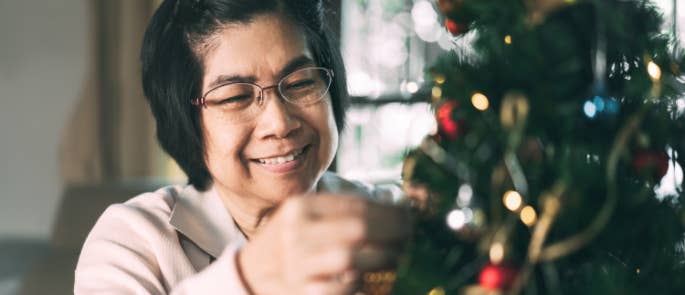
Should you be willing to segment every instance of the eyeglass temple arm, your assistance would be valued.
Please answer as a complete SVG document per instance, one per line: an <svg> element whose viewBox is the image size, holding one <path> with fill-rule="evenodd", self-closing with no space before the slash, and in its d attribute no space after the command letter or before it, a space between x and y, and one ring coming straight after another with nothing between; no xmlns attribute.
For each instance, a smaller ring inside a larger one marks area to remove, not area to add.
<svg viewBox="0 0 685 295"><path fill-rule="evenodd" d="M204 97L200 97L202 98L195 98L190 100L191 104L195 106L201 106L206 107L206 106L205 102Z"/></svg>

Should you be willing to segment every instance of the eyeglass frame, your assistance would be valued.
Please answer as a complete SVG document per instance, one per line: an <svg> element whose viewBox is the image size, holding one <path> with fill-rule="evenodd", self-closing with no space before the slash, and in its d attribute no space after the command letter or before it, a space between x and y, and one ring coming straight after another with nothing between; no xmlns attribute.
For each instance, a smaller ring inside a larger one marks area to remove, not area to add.
<svg viewBox="0 0 685 295"><path fill-rule="evenodd" d="M294 105L301 105L290 101L282 92L279 87L285 78L298 71L308 69L316 69L323 70L329 77L330 81L326 90L321 97L316 100L309 103L314 103L318 102L329 92L331 87L333 83L334 74L333 70L328 68L322 67L303 67L295 70L280 78L276 84L264 87L252 82L229 82L218 85L205 92L200 98L195 98L190 101L192 105L197 106L201 106L206 109L208 108L206 102L206 96L213 91L222 87L234 84L246 84L250 85L255 86L260 90L257 98L257 102L260 107L263 103L264 99L264 91L271 89L275 89L279 96L283 98L285 101Z"/></svg>

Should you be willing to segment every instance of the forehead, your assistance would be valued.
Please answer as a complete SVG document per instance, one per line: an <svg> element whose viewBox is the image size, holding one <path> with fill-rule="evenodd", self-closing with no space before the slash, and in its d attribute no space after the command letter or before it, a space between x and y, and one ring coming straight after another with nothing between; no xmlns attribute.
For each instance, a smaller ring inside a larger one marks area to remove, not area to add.
<svg viewBox="0 0 685 295"><path fill-rule="evenodd" d="M204 72L203 85L205 86L214 78L221 75L253 76L259 79L273 78L268 76L276 74L292 59L302 56L313 57L308 49L304 32L292 22L279 14L265 14L256 16L249 23L230 24L226 25L210 39L211 45L209 50L204 56Z"/></svg>

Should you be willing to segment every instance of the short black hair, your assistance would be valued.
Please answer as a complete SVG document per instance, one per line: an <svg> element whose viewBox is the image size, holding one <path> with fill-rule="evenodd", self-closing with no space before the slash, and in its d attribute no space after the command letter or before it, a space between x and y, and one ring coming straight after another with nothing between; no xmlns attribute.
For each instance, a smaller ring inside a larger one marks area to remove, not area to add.
<svg viewBox="0 0 685 295"><path fill-rule="evenodd" d="M188 177L188 182L199 190L206 190L211 182L211 176L205 163L203 135L199 119L199 109L191 104L191 100L201 96L203 74L203 52L197 48L225 25L235 23L248 23L256 16L271 13L278 13L287 17L303 31L309 48L317 65L334 70L334 78L330 91L335 120L339 132L344 128L345 116L348 100L345 71L337 41L325 22L325 10L322 0L165 0L155 12L146 30L141 52L143 90L156 121L157 138L161 146L178 164Z"/></svg>

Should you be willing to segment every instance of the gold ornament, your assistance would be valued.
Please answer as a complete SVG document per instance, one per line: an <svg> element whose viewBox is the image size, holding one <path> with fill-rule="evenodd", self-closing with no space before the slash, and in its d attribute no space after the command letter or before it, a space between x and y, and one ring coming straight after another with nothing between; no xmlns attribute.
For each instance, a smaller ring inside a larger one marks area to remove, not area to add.
<svg viewBox="0 0 685 295"><path fill-rule="evenodd" d="M415 167L416 169L417 160L417 156L414 154L410 154L404 159L403 163L401 176L404 181L408 181L412 180L414 172Z"/></svg>
<svg viewBox="0 0 685 295"><path fill-rule="evenodd" d="M444 295L446 294L444 288L440 287L435 287L427 294L430 295Z"/></svg>
<svg viewBox="0 0 685 295"><path fill-rule="evenodd" d="M462 289L460 294L465 295L499 295L503 294L503 291L497 290L491 290L483 287L477 284L473 284L475 285L469 285Z"/></svg>
<svg viewBox="0 0 685 295"><path fill-rule="evenodd" d="M394 283L396 279L396 273L393 271L379 271L377 272L373 272L365 273L362 278L363 282L362 293L365 295L386 295L391 293Z"/></svg>
<svg viewBox="0 0 685 295"><path fill-rule="evenodd" d="M511 91L506 93L503 99L500 112L500 118L502 126L506 129L509 130L522 127L525 123L528 115L530 106L529 105L528 98L522 93L515 91Z"/></svg>

